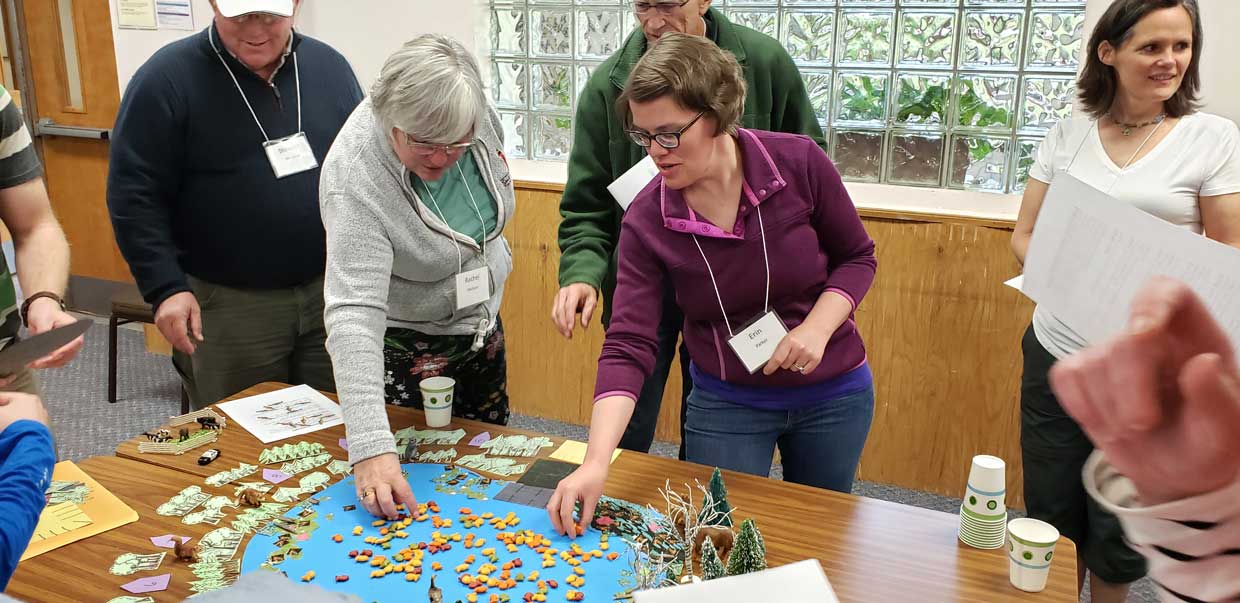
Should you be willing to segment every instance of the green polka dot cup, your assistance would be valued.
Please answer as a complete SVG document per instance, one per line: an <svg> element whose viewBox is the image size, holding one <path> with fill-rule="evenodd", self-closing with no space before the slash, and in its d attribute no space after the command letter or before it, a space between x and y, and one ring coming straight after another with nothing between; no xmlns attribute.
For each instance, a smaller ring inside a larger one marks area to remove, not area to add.
<svg viewBox="0 0 1240 603"><path fill-rule="evenodd" d="M434 428L448 426L451 422L455 383L453 378L438 376L422 380L419 384L422 396L424 412L427 426Z"/></svg>
<svg viewBox="0 0 1240 603"><path fill-rule="evenodd" d="M1027 518L1017 518L1008 523L1007 546L1009 558L1009 572L1010 582L1018 589L1029 592L1041 592L1045 587L1054 555L1055 546L1059 537L1058 529L1049 524L1039 520Z"/></svg>

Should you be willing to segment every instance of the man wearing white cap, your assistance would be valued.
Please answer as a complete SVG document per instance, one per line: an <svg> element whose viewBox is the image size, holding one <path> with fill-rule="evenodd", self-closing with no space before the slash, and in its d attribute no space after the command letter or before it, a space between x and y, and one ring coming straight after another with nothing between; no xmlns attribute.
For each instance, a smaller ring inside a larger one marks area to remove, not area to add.
<svg viewBox="0 0 1240 603"><path fill-rule="evenodd" d="M156 309L156 325L178 352L174 360L198 409L262 381L305 383L322 390L335 390L330 359L324 348L322 284L326 245L318 207L319 167L341 126L364 96L350 66L336 50L292 29L299 0L212 0L215 16L207 30L164 46L137 71L126 90L113 133L107 200L117 241L146 300Z"/></svg>

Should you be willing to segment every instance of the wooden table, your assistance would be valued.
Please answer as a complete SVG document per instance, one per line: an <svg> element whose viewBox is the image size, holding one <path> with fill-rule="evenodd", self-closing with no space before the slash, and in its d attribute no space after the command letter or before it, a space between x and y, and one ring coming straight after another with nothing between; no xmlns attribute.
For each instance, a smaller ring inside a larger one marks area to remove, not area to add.
<svg viewBox="0 0 1240 603"><path fill-rule="evenodd" d="M730 503L737 508L737 519L753 517L764 536L769 564L779 565L808 558L819 559L841 601L969 601L990 603L1022 601L1076 603L1075 544L1061 537L1047 589L1034 595L1017 590L1008 583L1008 563L1005 550L982 551L965 546L957 540L958 516L725 471ZM145 524L151 516L152 525L136 530L139 539L175 531L155 526L156 521L176 518L158 518L144 501L157 505L188 484L202 484L202 478L245 462L255 463L259 452L267 447L241 428L229 426L213 446L221 450L221 459L204 468L196 464L198 450L181 456L138 454L139 437L121 444L116 451L133 468L135 460L152 466L148 474L171 484L157 493L115 487L116 478L102 479L85 462L82 467L129 503L132 495L144 496L136 506ZM711 467L625 451L614 463L604 491L610 496L659 507L662 501L658 491L668 479L674 485L709 480ZM462 427L467 433L458 447L463 455L478 451L465 444L482 430L497 435L530 432L455 418L451 428ZM343 425L294 439L323 443L337 458L346 458L337 441L345 435ZM420 411L389 406L388 413L392 429L424 424ZM84 571L99 573L121 550L105 560L90 555ZM266 383L247 390L236 397L273 391L286 385ZM19 572L10 588L29 588L27 573ZM182 588L187 580L174 573L173 584ZM54 554L77 553L75 544ZM545 457L556 447L542 449ZM171 486L179 472L182 481ZM135 531L129 525L121 535ZM148 470L134 470L135 477Z"/></svg>
<svg viewBox="0 0 1240 603"><path fill-rule="evenodd" d="M196 579L185 562L176 561L172 550L155 547L148 538L168 534L193 537L193 542L208 532L222 526L206 524L184 525L179 517L160 516L154 510L192 482L204 486L204 490L215 491L181 472L115 457L93 457L76 463L80 468L138 513L139 521L78 541L20 563L5 593L26 602L103 602L128 593L119 587L138 578L168 573L172 574L168 590L149 594L158 601L180 601L190 595L189 583ZM108 570L119 555L128 552L144 554L168 552L159 569L124 576L113 576Z"/></svg>

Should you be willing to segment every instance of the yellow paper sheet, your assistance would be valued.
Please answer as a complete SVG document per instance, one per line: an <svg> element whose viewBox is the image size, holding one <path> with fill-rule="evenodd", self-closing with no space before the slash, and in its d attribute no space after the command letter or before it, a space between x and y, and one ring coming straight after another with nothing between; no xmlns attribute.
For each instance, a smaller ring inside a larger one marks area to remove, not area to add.
<svg viewBox="0 0 1240 603"><path fill-rule="evenodd" d="M550 455L551 458L581 465L584 461L587 449L587 443L573 440L566 440L559 448ZM617 449L612 453L611 462L615 461L621 453L621 449Z"/></svg>
<svg viewBox="0 0 1240 603"><path fill-rule="evenodd" d="M79 540L137 521L139 515L70 461L64 461L55 465L52 480L84 482L90 489L84 504L63 503L46 507L41 515L34 537L22 557L23 561Z"/></svg>
<svg viewBox="0 0 1240 603"><path fill-rule="evenodd" d="M88 526L93 522L77 504L69 502L47 506L42 513L32 538L32 542L40 542Z"/></svg>

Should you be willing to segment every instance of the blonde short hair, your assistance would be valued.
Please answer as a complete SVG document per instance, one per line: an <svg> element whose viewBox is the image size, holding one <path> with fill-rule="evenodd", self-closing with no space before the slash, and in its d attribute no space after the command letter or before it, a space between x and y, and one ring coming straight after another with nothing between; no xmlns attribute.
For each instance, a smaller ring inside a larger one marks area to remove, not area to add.
<svg viewBox="0 0 1240 603"><path fill-rule="evenodd" d="M624 124L631 125L630 102L648 102L668 95L683 107L713 117L718 124L716 134L735 134L743 114L746 91L746 83L740 66L735 57L705 37L678 33L667 33L636 63L617 102L616 108Z"/></svg>

